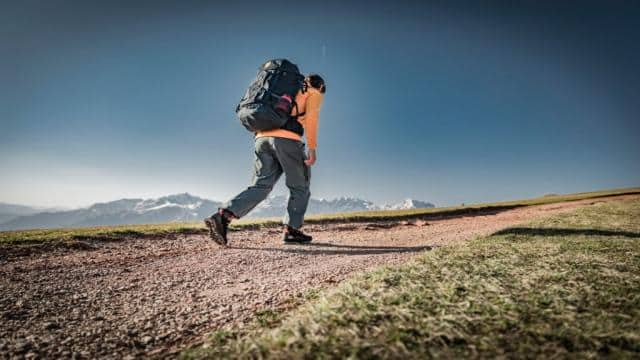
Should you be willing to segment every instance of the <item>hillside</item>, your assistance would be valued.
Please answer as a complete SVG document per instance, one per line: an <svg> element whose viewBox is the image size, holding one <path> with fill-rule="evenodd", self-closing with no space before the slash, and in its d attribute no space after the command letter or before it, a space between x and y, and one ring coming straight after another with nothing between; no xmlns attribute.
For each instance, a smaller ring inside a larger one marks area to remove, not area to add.
<svg viewBox="0 0 640 360"><path fill-rule="evenodd" d="M141 357L162 356L176 357L188 344L203 343L211 330L216 330L212 338L226 341L242 334L228 332L252 321L268 326L278 323L279 314L296 307L355 274L385 266L396 266L436 249L438 253L480 236L490 235L511 227L522 228L525 222L615 202L638 202L640 194L625 195L577 194L571 202L562 197L528 200L528 203L546 201L544 205L523 205L524 201L509 205L479 206L469 209L431 209L376 212L366 220L360 214L346 222L347 215L341 214L339 218L319 218L304 227L315 239L307 246L282 245L280 229L246 224L234 228L230 235L230 246L223 248L216 245L198 228L182 231L168 225L138 226L136 232L130 228L77 229L0 233L0 305L3 310L3 320L0 324L0 349L9 357L66 357L75 352L91 358L137 356ZM61 241L64 246L51 246Z"/></svg>
<svg viewBox="0 0 640 360"><path fill-rule="evenodd" d="M187 350L184 355L197 358L391 358L395 359L454 358L637 358L640 353L640 300L638 296L640 263L640 200L602 203L495 232L491 236L436 249L418 256L415 260L401 266L387 267L360 276L311 298L309 302L295 311L283 314L273 313L244 328L229 328L214 332L201 348Z"/></svg>

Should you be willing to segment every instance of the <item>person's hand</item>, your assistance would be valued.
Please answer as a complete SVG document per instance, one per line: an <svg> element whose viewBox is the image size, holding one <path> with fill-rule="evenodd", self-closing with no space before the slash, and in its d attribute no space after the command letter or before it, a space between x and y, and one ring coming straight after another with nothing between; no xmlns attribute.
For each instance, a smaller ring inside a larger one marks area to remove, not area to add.
<svg viewBox="0 0 640 360"><path fill-rule="evenodd" d="M316 160L316 153L315 149L309 149L308 152L307 160L304 161L304 162L307 166L311 166L315 164Z"/></svg>

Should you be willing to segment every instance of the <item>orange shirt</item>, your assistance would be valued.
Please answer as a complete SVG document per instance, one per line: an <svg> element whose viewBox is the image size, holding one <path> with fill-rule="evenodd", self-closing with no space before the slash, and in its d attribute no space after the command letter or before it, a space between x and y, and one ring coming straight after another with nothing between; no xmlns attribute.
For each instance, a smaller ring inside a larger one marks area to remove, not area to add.
<svg viewBox="0 0 640 360"><path fill-rule="evenodd" d="M299 92L296 96L295 100L298 106L299 113L304 113L304 116L298 118L298 121L302 124L309 149L316 149L317 145L318 121L320 108L323 100L323 94L316 89L309 87L305 93ZM256 137L279 137L302 141L301 136L291 131L282 129L271 129L273 130L260 131L256 133ZM296 115L295 108L292 111L292 115Z"/></svg>

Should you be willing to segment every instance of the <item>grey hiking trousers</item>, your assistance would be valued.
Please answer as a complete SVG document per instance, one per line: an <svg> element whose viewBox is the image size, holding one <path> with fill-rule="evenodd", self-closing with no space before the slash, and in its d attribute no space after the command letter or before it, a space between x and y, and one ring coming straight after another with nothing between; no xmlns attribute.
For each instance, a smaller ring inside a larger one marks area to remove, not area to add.
<svg viewBox="0 0 640 360"><path fill-rule="evenodd" d="M290 191L287 209L287 213L284 218L283 223L295 228L301 228L310 196L310 169L304 162L306 156L303 142L285 138L273 137L260 137L255 139L255 156L254 173L252 183L249 187L230 200L223 204L222 207L232 212L239 218L244 216L267 197L280 177L284 172L286 180L286 185Z"/></svg>

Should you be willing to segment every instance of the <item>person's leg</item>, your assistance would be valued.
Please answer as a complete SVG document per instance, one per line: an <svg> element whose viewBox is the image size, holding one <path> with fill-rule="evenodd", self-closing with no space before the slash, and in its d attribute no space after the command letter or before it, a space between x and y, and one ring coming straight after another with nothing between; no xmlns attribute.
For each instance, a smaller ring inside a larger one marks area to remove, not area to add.
<svg viewBox="0 0 640 360"><path fill-rule="evenodd" d="M240 218L244 216L266 198L281 175L283 171L281 166L276 157L276 153L273 144L273 138L268 137L256 138L255 145L255 156L254 173L252 183L249 187L222 205L221 208L231 212L235 217Z"/></svg>
<svg viewBox="0 0 640 360"><path fill-rule="evenodd" d="M287 213L284 218L284 224L294 228L298 229L302 226L304 217L310 197L310 169L304 162L305 158L304 143L298 141L282 138L274 138L274 145L278 160L286 178L286 185L290 191L288 202Z"/></svg>

